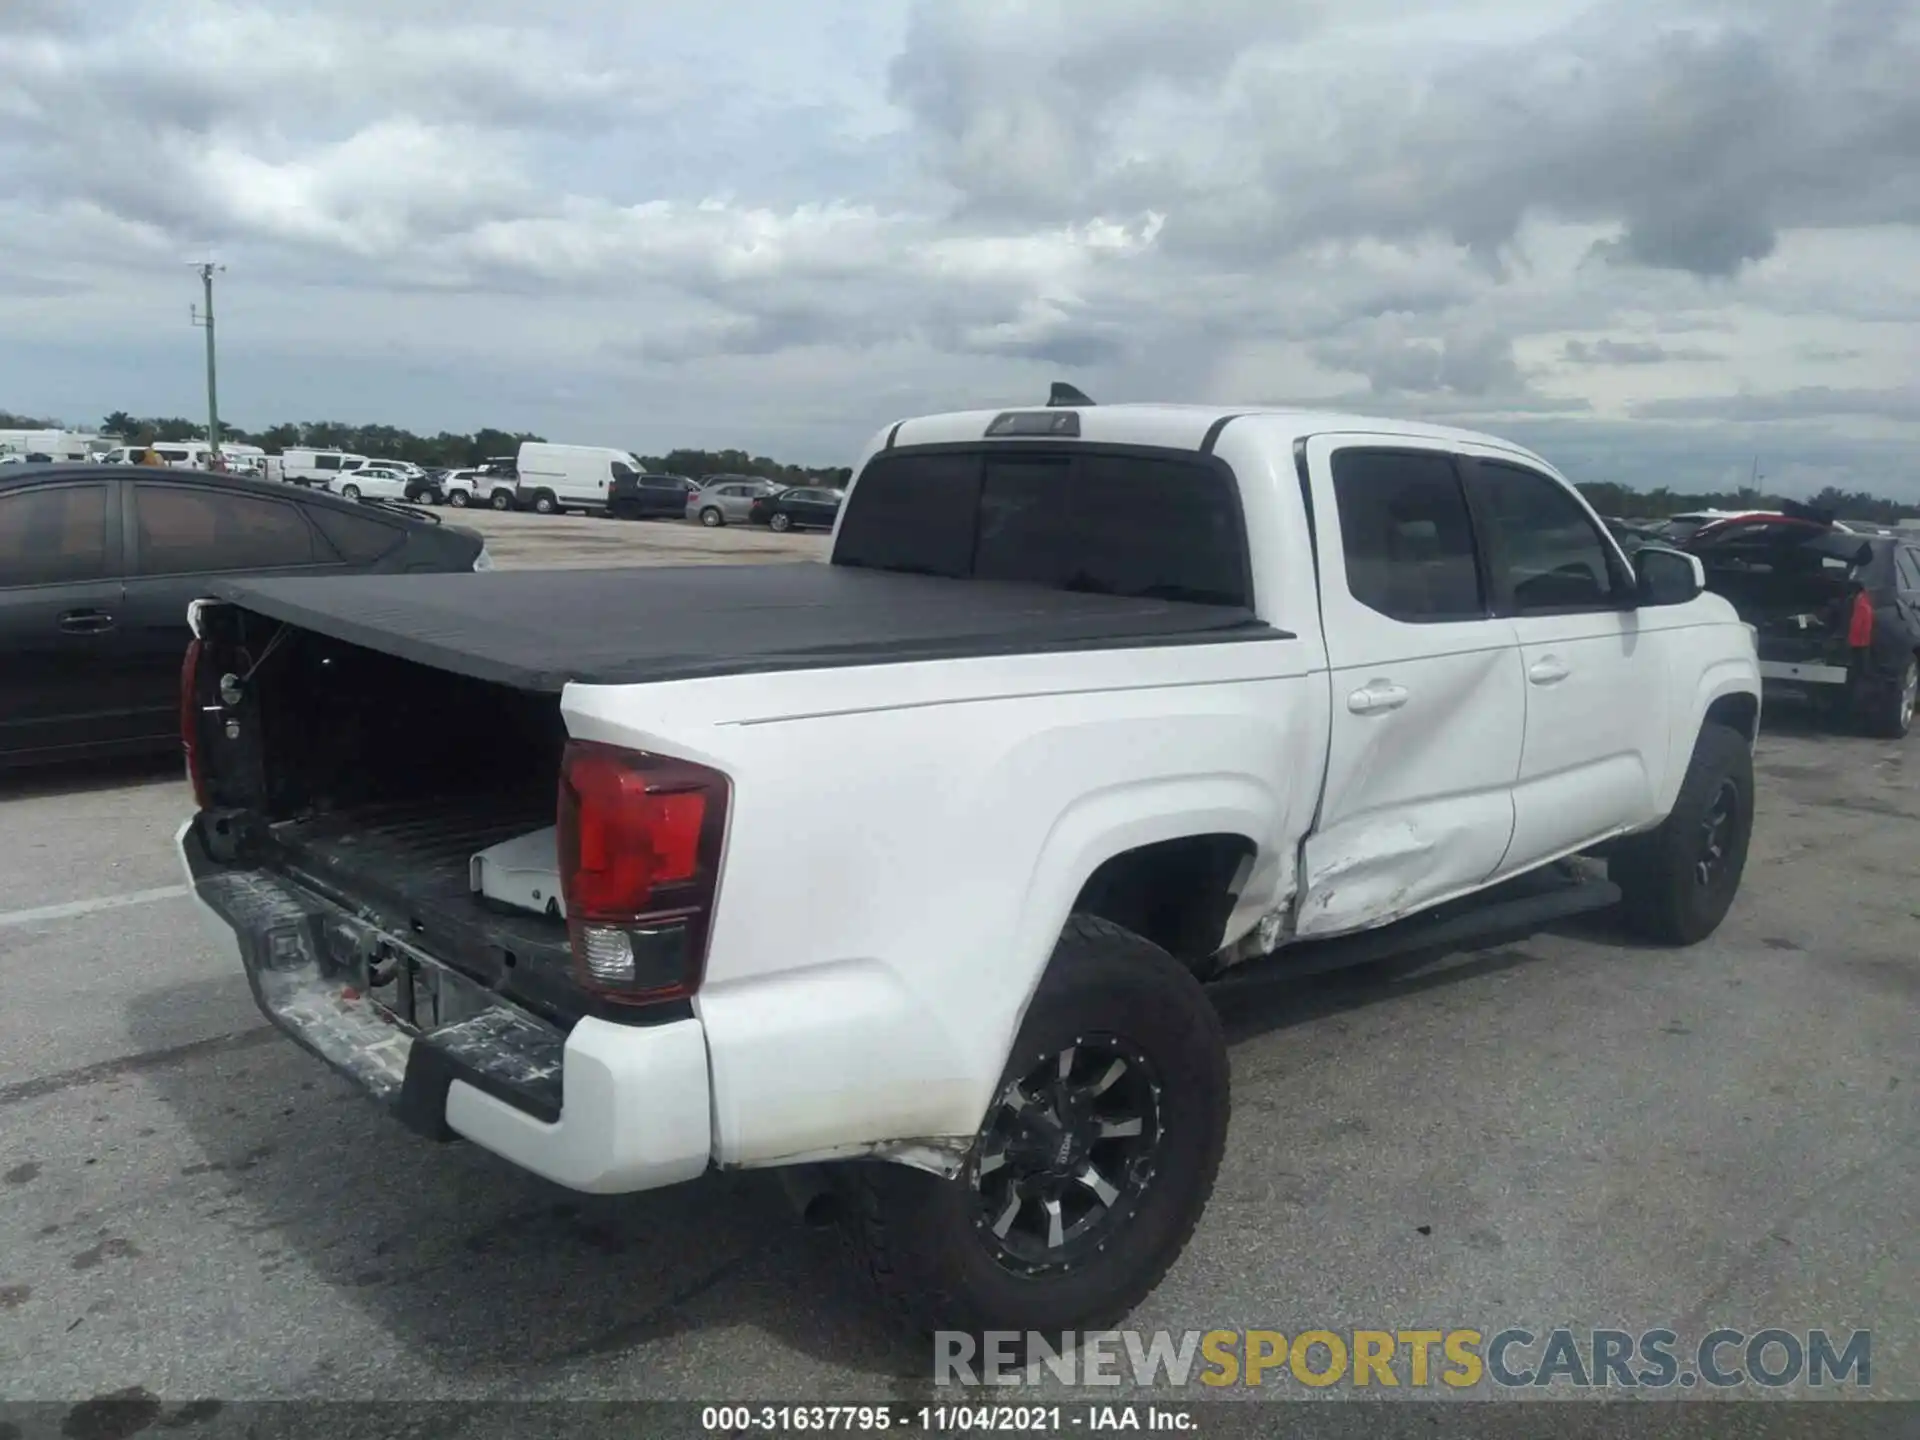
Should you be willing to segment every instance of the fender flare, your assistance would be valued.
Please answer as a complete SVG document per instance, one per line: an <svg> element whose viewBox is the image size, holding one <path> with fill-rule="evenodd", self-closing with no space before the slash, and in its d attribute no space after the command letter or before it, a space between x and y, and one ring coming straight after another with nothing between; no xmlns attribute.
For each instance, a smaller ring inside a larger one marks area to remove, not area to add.
<svg viewBox="0 0 1920 1440"><path fill-rule="evenodd" d="M1144 846L1206 834L1239 834L1254 845L1256 872L1278 842L1273 832L1278 818L1287 812L1287 799L1251 774L1216 773L1119 784L1082 796L1058 815L1043 841L1016 916L1011 947L1019 958L1019 999L996 1038L1002 1056L1010 1051L1074 904L1089 879L1107 860Z"/></svg>

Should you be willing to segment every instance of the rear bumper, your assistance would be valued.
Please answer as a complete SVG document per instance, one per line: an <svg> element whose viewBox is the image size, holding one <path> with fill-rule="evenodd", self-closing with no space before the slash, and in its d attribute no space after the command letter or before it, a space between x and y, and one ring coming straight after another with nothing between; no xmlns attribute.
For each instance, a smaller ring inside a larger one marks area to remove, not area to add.
<svg viewBox="0 0 1920 1440"><path fill-rule="evenodd" d="M1847 685L1852 680L1852 673L1847 667L1827 664L1761 660L1758 665L1761 679L1800 684L1816 684Z"/></svg>
<svg viewBox="0 0 1920 1440"><path fill-rule="evenodd" d="M196 902L217 938L232 946L262 1011L275 1026L357 1084L411 1127L437 1140L460 1136L562 1186L591 1193L621 1193L656 1188L693 1178L708 1168L713 1145L707 1046L698 1018L635 1027L584 1017L564 1033L295 882L267 871L220 866L209 855L191 820L176 835L176 845ZM396 1018L396 1004L419 1018L413 1026ZM402 976L394 981L368 988L384 972Z"/></svg>

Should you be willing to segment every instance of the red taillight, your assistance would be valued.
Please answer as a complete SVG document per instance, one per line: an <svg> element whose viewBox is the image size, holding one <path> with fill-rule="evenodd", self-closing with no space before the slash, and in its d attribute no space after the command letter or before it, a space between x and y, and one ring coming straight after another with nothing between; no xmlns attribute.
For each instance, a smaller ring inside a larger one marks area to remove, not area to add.
<svg viewBox="0 0 1920 1440"><path fill-rule="evenodd" d="M1849 622L1848 635L1848 645L1853 648L1865 648L1871 644L1874 630L1874 609L1870 596L1864 591L1855 595Z"/></svg>
<svg viewBox="0 0 1920 1440"><path fill-rule="evenodd" d="M612 1001L647 1003L692 995L701 980L724 833L730 782L721 772L689 762L590 742L569 741L564 754L558 795L558 856L575 966L582 984Z"/></svg>
<svg viewBox="0 0 1920 1440"><path fill-rule="evenodd" d="M207 804L198 737L200 713L197 689L199 660L203 651L203 641L194 637L187 647L181 671L179 721L187 771L197 808L205 808Z"/></svg>

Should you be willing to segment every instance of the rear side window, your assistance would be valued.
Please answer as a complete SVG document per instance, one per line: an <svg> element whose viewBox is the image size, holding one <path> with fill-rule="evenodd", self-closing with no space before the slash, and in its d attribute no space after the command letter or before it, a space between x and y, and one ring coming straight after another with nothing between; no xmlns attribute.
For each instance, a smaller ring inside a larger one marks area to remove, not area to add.
<svg viewBox="0 0 1920 1440"><path fill-rule="evenodd" d="M1423 623L1484 619L1487 610L1463 488L1451 457L1438 452L1342 449L1332 455L1332 472L1349 594L1362 605L1399 621Z"/></svg>
<svg viewBox="0 0 1920 1440"><path fill-rule="evenodd" d="M1225 468L1197 459L1087 449L1032 451L998 449L883 455L871 462L845 504L833 563L914 573L1037 584L1058 589L1246 607L1252 602L1237 489Z"/></svg>
<svg viewBox="0 0 1920 1440"><path fill-rule="evenodd" d="M1523 615L1613 608L1618 593L1608 547L1582 507L1562 485L1534 471L1500 462L1476 461L1475 482L1482 513L1489 527L1489 546L1497 582L1511 599L1515 613Z"/></svg>
<svg viewBox="0 0 1920 1440"><path fill-rule="evenodd" d="M148 576L283 567L314 563L313 535L293 504L253 496L201 488L143 484L134 487L140 573Z"/></svg>
<svg viewBox="0 0 1920 1440"><path fill-rule="evenodd" d="M100 485L27 488L0 495L0 588L91 580L106 574L105 527L107 486Z"/></svg>
<svg viewBox="0 0 1920 1440"><path fill-rule="evenodd" d="M370 563L393 550L403 537L402 528L362 515L342 512L317 503L306 508L308 516L342 559L350 563Z"/></svg>
<svg viewBox="0 0 1920 1440"><path fill-rule="evenodd" d="M1898 553L1897 560L1900 590L1911 594L1920 595L1920 551L1903 548Z"/></svg>

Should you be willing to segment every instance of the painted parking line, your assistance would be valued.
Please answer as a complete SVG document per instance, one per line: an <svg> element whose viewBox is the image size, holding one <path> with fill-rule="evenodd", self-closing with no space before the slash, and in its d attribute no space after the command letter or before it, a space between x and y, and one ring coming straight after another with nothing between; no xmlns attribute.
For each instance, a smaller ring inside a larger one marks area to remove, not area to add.
<svg viewBox="0 0 1920 1440"><path fill-rule="evenodd" d="M189 893L185 885L170 886L0 913L0 929L82 916L98 912L182 897Z"/></svg>

